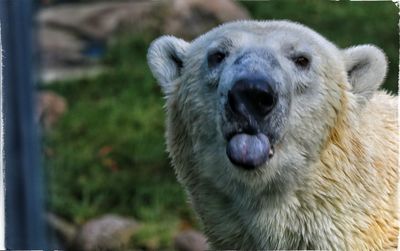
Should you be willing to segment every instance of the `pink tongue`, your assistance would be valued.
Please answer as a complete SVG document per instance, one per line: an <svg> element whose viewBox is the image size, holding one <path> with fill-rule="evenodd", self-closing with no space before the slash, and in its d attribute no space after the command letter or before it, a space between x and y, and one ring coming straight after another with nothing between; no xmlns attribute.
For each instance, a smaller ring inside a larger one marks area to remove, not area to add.
<svg viewBox="0 0 400 251"><path fill-rule="evenodd" d="M264 134L260 133L256 135L252 135L241 133L232 137L228 143L226 151L228 157L233 164L243 167L247 169L251 169L259 166L265 163L269 158L270 144L268 138Z"/></svg>

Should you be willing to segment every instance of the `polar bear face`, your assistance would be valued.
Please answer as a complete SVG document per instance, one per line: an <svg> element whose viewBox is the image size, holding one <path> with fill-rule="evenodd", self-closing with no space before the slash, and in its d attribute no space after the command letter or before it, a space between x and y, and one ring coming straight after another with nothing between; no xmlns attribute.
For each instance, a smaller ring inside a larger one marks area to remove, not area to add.
<svg viewBox="0 0 400 251"><path fill-rule="evenodd" d="M380 50L372 46L362 46L341 50L314 31L299 24L285 21L270 21L264 22L246 21L226 24L218 27L189 43L171 36L164 36L153 42L149 50L148 57L150 68L160 84L167 100L168 127L167 136L168 148L179 177L184 184L194 176L209 180L214 186L227 193L242 185L257 192L267 187L271 189L282 190L305 181L313 162L317 160L345 103L354 102L361 107L378 87L386 74L386 60Z"/></svg>

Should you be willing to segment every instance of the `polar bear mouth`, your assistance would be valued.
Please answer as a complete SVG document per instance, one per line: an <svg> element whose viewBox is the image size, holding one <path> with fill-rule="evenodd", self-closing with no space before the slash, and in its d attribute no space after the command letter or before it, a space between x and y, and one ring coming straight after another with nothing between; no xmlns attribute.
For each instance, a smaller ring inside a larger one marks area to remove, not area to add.
<svg viewBox="0 0 400 251"><path fill-rule="evenodd" d="M262 165L268 161L272 157L274 153L273 148L270 143L270 141L266 135L262 133L258 133L253 135L245 133L237 133L230 136L226 148L226 153L230 161L236 166L238 166L248 170L254 169Z"/></svg>

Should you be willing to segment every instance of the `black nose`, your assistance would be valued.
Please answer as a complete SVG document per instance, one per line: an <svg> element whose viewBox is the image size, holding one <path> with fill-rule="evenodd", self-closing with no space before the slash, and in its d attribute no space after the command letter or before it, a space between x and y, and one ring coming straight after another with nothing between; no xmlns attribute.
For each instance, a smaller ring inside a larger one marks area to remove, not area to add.
<svg viewBox="0 0 400 251"><path fill-rule="evenodd" d="M269 114L273 109L277 102L278 97L273 90L271 81L266 78L247 77L239 79L235 82L232 88L228 93L228 103L233 113L246 117L250 116L254 116L259 119L263 118Z"/></svg>

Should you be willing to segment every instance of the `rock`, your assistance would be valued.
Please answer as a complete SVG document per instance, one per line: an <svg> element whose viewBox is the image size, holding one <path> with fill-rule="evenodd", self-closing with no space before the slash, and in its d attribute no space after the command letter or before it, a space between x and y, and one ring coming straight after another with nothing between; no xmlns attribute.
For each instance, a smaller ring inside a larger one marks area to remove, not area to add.
<svg viewBox="0 0 400 251"><path fill-rule="evenodd" d="M98 69L103 69L97 66L98 60L104 52L108 40L113 37L113 34L123 29L127 32L133 32L141 27L146 30L150 24L146 23L144 16L148 15L153 16L148 13L152 8L153 3L147 2L118 2L110 3L103 2L99 3L73 4L62 4L51 7L44 8L37 14L39 42L39 49L41 57L41 80L45 83L56 80L72 79L99 73ZM98 52L93 58L93 48Z"/></svg>
<svg viewBox="0 0 400 251"><path fill-rule="evenodd" d="M241 19L248 19L249 15L247 11L234 1L230 0L172 0L168 1L139 1L117 2L106 2L79 4L66 4L46 8L40 11L38 15L39 27L49 27L67 31L88 40L104 40L108 38L117 31L122 29L127 32L134 32L139 30L162 27L161 33L171 33L176 35L183 34L189 34L193 37L205 32L210 24L214 25L224 22Z"/></svg>
<svg viewBox="0 0 400 251"><path fill-rule="evenodd" d="M85 43L73 34L57 29L49 27L50 28L45 28L39 29L38 37L39 39L41 60L45 62L47 66L59 66L61 61L70 64L80 63L85 60L84 56L80 52L85 48Z"/></svg>
<svg viewBox="0 0 400 251"><path fill-rule="evenodd" d="M51 129L58 121L61 117L67 110L67 103L65 99L57 94L51 91L39 91L36 96L36 119L42 124L45 129Z"/></svg>
<svg viewBox="0 0 400 251"><path fill-rule="evenodd" d="M64 219L57 215L53 213L49 212L50 213L46 213L46 221L51 228L53 230L60 236L63 242L67 245L71 245L71 244L75 237L76 236L77 228L74 224L68 222Z"/></svg>
<svg viewBox="0 0 400 251"><path fill-rule="evenodd" d="M240 19L248 19L250 14L236 2L232 0L171 0L169 1L137 1L115 2L92 2L81 4L61 4L41 9L37 15L39 42L39 47L43 72L42 78L44 82L52 80L44 77L57 74L56 79L63 79L74 75L74 70L69 74L57 75L60 72L68 72L71 67L87 69L99 62L87 51L92 51L94 44L100 56L110 39L118 32L132 33L145 32L150 32L156 35L165 34L170 34L189 39L193 38L220 23Z"/></svg>
<svg viewBox="0 0 400 251"><path fill-rule="evenodd" d="M176 0L170 1L171 5L171 9L169 14L165 19L162 33L175 35L187 39L191 39L207 31L217 25L228 21L248 19L250 18L249 13L236 2L231 0Z"/></svg>
<svg viewBox="0 0 400 251"><path fill-rule="evenodd" d="M76 66L71 66L65 67L61 66L44 68L41 73L41 77L42 81L47 82L67 80L71 80L80 79L86 77L93 77L97 76L106 70L107 68L103 66L97 65L92 65L84 66L78 65Z"/></svg>
<svg viewBox="0 0 400 251"><path fill-rule="evenodd" d="M124 250L128 250L130 240L133 235L139 228L139 224L134 219L113 215L106 215L99 218L91 220L83 225L76 236L75 245L76 249L84 251L105 250L111 251Z"/></svg>
<svg viewBox="0 0 400 251"><path fill-rule="evenodd" d="M68 31L83 39L90 40L104 40L123 27L130 29L131 25L133 30L139 26L145 26L146 20L145 16L150 15L150 12L153 11L155 3L151 2L131 2L104 2L80 4L63 4L52 7L46 8L39 12L38 17L38 21L41 27L46 26Z"/></svg>
<svg viewBox="0 0 400 251"><path fill-rule="evenodd" d="M200 251L209 250L209 245L208 247L207 241L204 235L194 230L187 230L183 232L182 232L175 237L174 242L175 249L179 251Z"/></svg>

